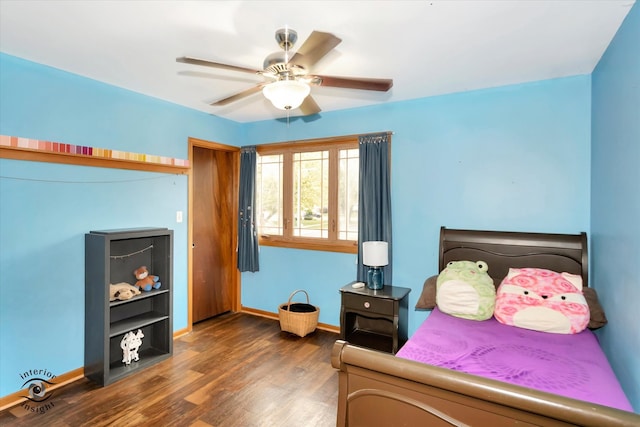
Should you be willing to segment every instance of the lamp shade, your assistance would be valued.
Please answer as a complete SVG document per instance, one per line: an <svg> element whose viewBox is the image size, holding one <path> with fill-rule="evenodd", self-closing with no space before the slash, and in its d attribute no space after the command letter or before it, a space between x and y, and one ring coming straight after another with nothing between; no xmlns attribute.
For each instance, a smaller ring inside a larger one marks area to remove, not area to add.
<svg viewBox="0 0 640 427"><path fill-rule="evenodd" d="M363 242L362 246L363 252L363 264L368 266L379 267L388 265L388 243L383 241L370 241L366 242Z"/></svg>
<svg viewBox="0 0 640 427"><path fill-rule="evenodd" d="M264 86L262 90L265 97L270 100L275 107L282 110L288 110L298 108L309 94L310 92L310 86L306 83L295 80L280 80Z"/></svg>

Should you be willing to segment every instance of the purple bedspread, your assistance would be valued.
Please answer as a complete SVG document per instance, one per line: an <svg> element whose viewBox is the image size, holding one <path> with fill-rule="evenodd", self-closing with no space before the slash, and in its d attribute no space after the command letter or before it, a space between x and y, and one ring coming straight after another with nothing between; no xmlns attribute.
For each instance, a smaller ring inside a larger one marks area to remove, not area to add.
<svg viewBox="0 0 640 427"><path fill-rule="evenodd" d="M398 352L396 356L543 391L633 412L631 405L622 390L594 334L589 330L570 335L539 332L502 324L493 318L485 321L475 321L458 318L442 313L436 308L406 344Z"/></svg>

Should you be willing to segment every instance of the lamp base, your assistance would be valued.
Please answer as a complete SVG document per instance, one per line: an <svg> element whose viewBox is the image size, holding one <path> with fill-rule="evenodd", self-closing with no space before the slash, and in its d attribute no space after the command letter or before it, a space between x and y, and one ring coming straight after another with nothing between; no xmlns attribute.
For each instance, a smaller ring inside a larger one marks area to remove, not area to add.
<svg viewBox="0 0 640 427"><path fill-rule="evenodd" d="M367 287L373 290L378 290L383 289L384 285L384 277L383 270L379 267L372 267L368 270L368 274Z"/></svg>

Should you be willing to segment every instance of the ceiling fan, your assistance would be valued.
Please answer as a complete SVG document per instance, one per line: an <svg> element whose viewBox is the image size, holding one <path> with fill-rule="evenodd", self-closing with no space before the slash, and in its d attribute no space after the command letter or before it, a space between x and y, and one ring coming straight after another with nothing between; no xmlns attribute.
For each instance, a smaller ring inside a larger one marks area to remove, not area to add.
<svg viewBox="0 0 640 427"><path fill-rule="evenodd" d="M275 37L282 50L271 54L266 57L263 64L263 70L258 70L201 59L190 57L181 57L176 59L177 62L255 74L263 76L265 81L235 94L211 103L212 106L222 106L262 91L265 97L270 100L275 107L284 110L290 110L299 108L303 115L311 115L320 112L320 108L310 95L310 86L319 86L379 91L388 91L393 85L392 79L361 78L318 75L310 72L312 67L322 58L340 43L341 39L329 33L314 31L296 52L292 54L291 49L297 40L297 33L293 30L286 28L275 31Z"/></svg>

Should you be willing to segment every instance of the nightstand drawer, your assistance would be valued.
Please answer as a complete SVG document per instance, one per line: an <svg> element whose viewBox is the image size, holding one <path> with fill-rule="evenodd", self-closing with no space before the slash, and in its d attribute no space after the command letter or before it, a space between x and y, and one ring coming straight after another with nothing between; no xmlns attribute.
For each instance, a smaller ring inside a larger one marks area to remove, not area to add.
<svg viewBox="0 0 640 427"><path fill-rule="evenodd" d="M377 314L394 315L394 301L390 299L385 299L347 293L343 293L343 307L363 311L368 311Z"/></svg>

